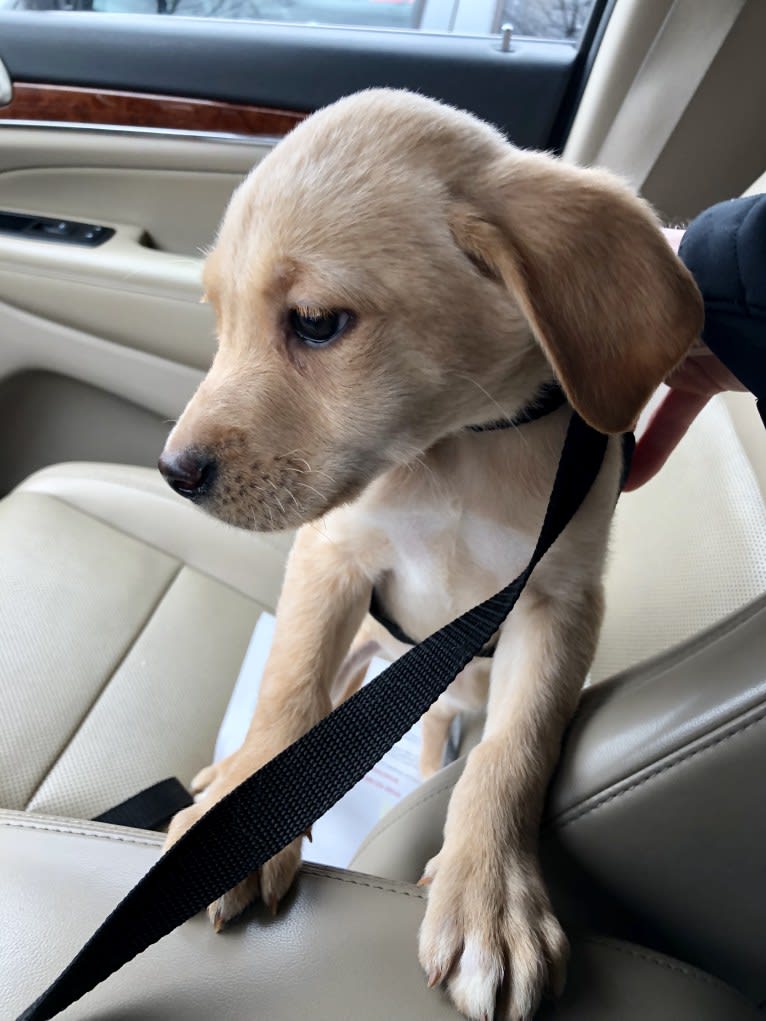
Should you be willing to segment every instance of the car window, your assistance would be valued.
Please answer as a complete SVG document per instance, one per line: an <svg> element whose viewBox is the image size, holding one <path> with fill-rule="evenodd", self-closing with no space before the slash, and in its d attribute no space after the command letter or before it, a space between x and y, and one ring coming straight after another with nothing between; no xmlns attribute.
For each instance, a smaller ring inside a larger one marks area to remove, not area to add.
<svg viewBox="0 0 766 1021"><path fill-rule="evenodd" d="M491 35L500 32L504 25L510 24L516 36L579 42L594 5L594 0L485 0L0 0L0 9L78 11L131 14L220 18L316 25L330 25L439 32L473 35Z"/></svg>

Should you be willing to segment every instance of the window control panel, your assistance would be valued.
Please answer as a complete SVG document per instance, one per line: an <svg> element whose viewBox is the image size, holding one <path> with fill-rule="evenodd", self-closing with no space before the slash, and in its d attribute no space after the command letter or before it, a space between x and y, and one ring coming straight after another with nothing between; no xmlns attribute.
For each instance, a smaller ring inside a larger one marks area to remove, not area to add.
<svg viewBox="0 0 766 1021"><path fill-rule="evenodd" d="M38 240L44 240L90 247L96 247L111 238L115 233L114 229L94 224L48 217L0 211L0 234L8 234Z"/></svg>

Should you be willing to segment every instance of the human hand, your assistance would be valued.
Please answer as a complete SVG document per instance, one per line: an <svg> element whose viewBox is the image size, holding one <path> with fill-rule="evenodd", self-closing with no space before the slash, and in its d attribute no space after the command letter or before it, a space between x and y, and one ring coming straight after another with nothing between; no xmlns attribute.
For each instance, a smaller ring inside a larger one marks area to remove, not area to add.
<svg viewBox="0 0 766 1021"><path fill-rule="evenodd" d="M685 359L666 380L669 391L653 415L636 448L624 491L633 491L647 482L659 471L696 417L712 397L724 391L745 391L746 389L726 366L710 351L702 341L698 341L692 348ZM666 238L677 253L684 231L676 229L664 230Z"/></svg>

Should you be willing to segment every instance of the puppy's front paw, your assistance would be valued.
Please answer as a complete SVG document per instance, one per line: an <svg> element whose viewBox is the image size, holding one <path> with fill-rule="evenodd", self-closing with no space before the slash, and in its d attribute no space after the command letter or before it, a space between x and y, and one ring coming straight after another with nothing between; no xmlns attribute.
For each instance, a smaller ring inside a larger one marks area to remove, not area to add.
<svg viewBox="0 0 766 1021"><path fill-rule="evenodd" d="M298 838L273 857L257 872L248 877L208 907L208 916L218 932L239 915L259 896L274 914L280 901L291 885L300 864L302 838ZM236 754L205 768L193 780L191 786L192 792L201 796L196 803L176 814L169 827L163 850L168 850L207 811L255 770L252 764L238 762Z"/></svg>
<svg viewBox="0 0 766 1021"><path fill-rule="evenodd" d="M430 986L445 982L455 1006L472 1021L486 1021L503 1018L509 1021L527 1021L532 1018L547 987L557 996L563 987L569 944L553 914L536 862L520 857L475 860L464 852L450 853L447 846L428 864L423 882L428 884L428 903L419 938L419 956Z"/></svg>
<svg viewBox="0 0 766 1021"><path fill-rule="evenodd" d="M258 897L268 906L272 914L276 914L279 902L291 886L300 864L302 837L286 847L271 859L256 873L247 878L208 907L208 915L217 933L238 916Z"/></svg>

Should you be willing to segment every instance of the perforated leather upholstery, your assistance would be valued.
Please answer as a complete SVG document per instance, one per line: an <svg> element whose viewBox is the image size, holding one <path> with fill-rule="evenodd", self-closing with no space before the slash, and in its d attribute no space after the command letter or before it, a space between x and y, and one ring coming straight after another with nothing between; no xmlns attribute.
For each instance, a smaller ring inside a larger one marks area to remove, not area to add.
<svg viewBox="0 0 766 1021"><path fill-rule="evenodd" d="M598 682L694 636L746 605L766 591L766 434L750 395L732 394L712 400L672 455L667 465L647 486L621 497L616 510L606 582L606 616L591 676Z"/></svg>
<svg viewBox="0 0 766 1021"><path fill-rule="evenodd" d="M210 760L215 737L255 621L264 606L274 608L288 539L251 535L222 527L174 495L154 471L98 465L67 465L37 473L0 505L0 601L0 719L0 806L88 819L164 776L176 775L186 782Z"/></svg>

